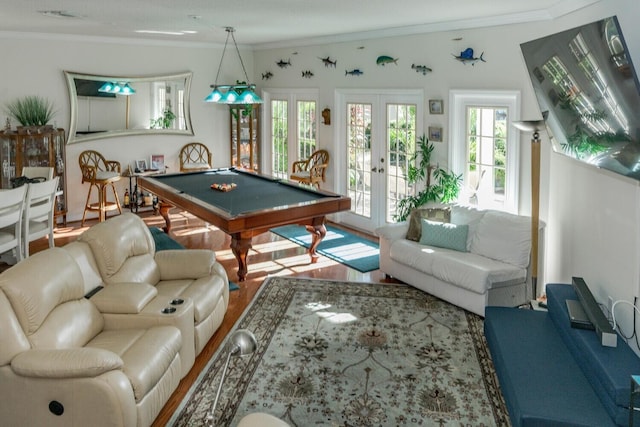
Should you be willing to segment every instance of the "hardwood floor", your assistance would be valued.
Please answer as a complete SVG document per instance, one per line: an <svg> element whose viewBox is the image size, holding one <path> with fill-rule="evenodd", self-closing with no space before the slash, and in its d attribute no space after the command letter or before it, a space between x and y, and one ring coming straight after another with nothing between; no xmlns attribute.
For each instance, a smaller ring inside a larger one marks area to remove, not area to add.
<svg viewBox="0 0 640 427"><path fill-rule="evenodd" d="M245 281L237 282L237 264L230 248L230 237L214 227L209 226L190 214L175 210L171 211L172 225L171 237L188 248L206 248L215 250L218 261L225 267L230 280L239 285L239 290L231 292L228 310L221 326L195 361L193 368L181 382L155 421L153 426L165 426L168 421L199 374L255 295L263 281L270 275L280 275L362 282L389 282L379 270L367 273L361 273L321 256L316 264L311 264L305 249L272 233L265 233L253 239L253 250L249 252L248 263L248 273ZM55 233L55 244L60 247L73 240L96 221L86 221L84 229L79 223L69 223L67 227L59 227ZM149 226L161 227L164 219L149 212L141 215ZM47 248L47 239L43 238L31 243L29 252L34 253ZM377 238L352 230L348 230L375 241ZM9 267L5 264L0 263L0 271Z"/></svg>

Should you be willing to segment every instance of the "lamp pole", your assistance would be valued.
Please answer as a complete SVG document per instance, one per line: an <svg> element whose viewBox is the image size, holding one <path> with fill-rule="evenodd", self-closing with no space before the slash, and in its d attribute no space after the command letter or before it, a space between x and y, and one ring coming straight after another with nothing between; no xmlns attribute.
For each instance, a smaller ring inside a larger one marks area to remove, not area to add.
<svg viewBox="0 0 640 427"><path fill-rule="evenodd" d="M533 133L531 143L531 186L532 192L531 196L532 222L532 228L531 232L532 246L531 261L532 267L531 276L533 297L534 301L537 297L538 259L539 243L539 203L540 181L540 159L541 143L539 131L535 130Z"/></svg>
<svg viewBox="0 0 640 427"><path fill-rule="evenodd" d="M540 184L540 155L541 149L540 130L544 124L544 120L535 120L531 121L519 121L513 122L514 126L521 131L532 132L531 147L531 268L531 277L533 300L537 298L538 261L539 247L539 206ZM543 112L543 119L546 115Z"/></svg>

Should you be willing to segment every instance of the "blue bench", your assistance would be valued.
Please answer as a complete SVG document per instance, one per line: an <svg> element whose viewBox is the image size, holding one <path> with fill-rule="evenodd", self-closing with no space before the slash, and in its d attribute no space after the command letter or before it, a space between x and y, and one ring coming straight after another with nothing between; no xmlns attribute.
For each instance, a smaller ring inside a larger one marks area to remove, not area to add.
<svg viewBox="0 0 640 427"><path fill-rule="evenodd" d="M549 312L500 307L486 307L484 324L485 334L513 426L599 426L628 425L628 410L631 374L640 374L640 360L620 337L616 348L601 346L594 331L571 328L565 302L566 299L578 299L571 285L550 284L546 286ZM633 420L640 425L640 417Z"/></svg>

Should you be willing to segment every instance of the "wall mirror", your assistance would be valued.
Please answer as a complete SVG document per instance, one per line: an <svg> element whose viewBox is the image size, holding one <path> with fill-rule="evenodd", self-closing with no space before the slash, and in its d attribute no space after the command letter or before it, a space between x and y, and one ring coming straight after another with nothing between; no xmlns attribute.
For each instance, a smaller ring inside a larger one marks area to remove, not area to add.
<svg viewBox="0 0 640 427"><path fill-rule="evenodd" d="M155 134L173 134L194 135L190 116L189 99L192 72L167 75L136 77L91 75L65 71L71 108L71 115L68 144L103 138L121 136ZM128 86L132 91L127 95L115 92L109 85Z"/></svg>

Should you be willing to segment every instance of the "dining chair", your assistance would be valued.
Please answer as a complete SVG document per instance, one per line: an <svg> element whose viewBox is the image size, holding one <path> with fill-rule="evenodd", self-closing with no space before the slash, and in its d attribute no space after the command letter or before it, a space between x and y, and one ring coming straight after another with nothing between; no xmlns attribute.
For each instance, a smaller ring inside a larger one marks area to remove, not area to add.
<svg viewBox="0 0 640 427"><path fill-rule="evenodd" d="M43 178L46 180L51 180L53 177L54 171L53 167L39 166L26 166L22 168L22 176L32 179L37 178Z"/></svg>
<svg viewBox="0 0 640 427"><path fill-rule="evenodd" d="M326 170L329 164L330 155L327 150L322 149L314 152L310 155L310 157L304 160L295 161L292 166L292 172L290 176L290 179L295 181L314 186L319 189L321 182L325 182L326 176Z"/></svg>
<svg viewBox="0 0 640 427"><path fill-rule="evenodd" d="M0 190L0 254L2 254L2 260L10 264L23 260L21 239L22 223L25 195L27 190L27 186L22 186L17 188L8 190ZM14 253L9 254L10 250Z"/></svg>
<svg viewBox="0 0 640 427"><path fill-rule="evenodd" d="M83 227L86 217L87 211L97 211L99 215L99 222L106 220L106 212L112 210L117 210L122 213L121 207L116 189L114 183L121 179L121 166L118 161L106 160L103 155L96 151L91 150L80 152L79 163L82 175L82 183L88 182L90 186L87 196L81 224ZM108 201L106 193L107 187L111 187L114 198L113 202ZM95 186L98 192L98 202L91 202L92 191Z"/></svg>
<svg viewBox="0 0 640 427"><path fill-rule="evenodd" d="M211 169L212 159L212 155L208 147L201 143L197 142L193 142L187 144L182 147L179 155L180 167L180 172L188 172Z"/></svg>
<svg viewBox="0 0 640 427"><path fill-rule="evenodd" d="M59 177L54 177L53 179L38 183L29 183L27 186L22 223L22 238L21 238L23 258L29 257L29 243L37 239L48 236L49 247L55 247L53 230L55 226L54 220L55 200Z"/></svg>

